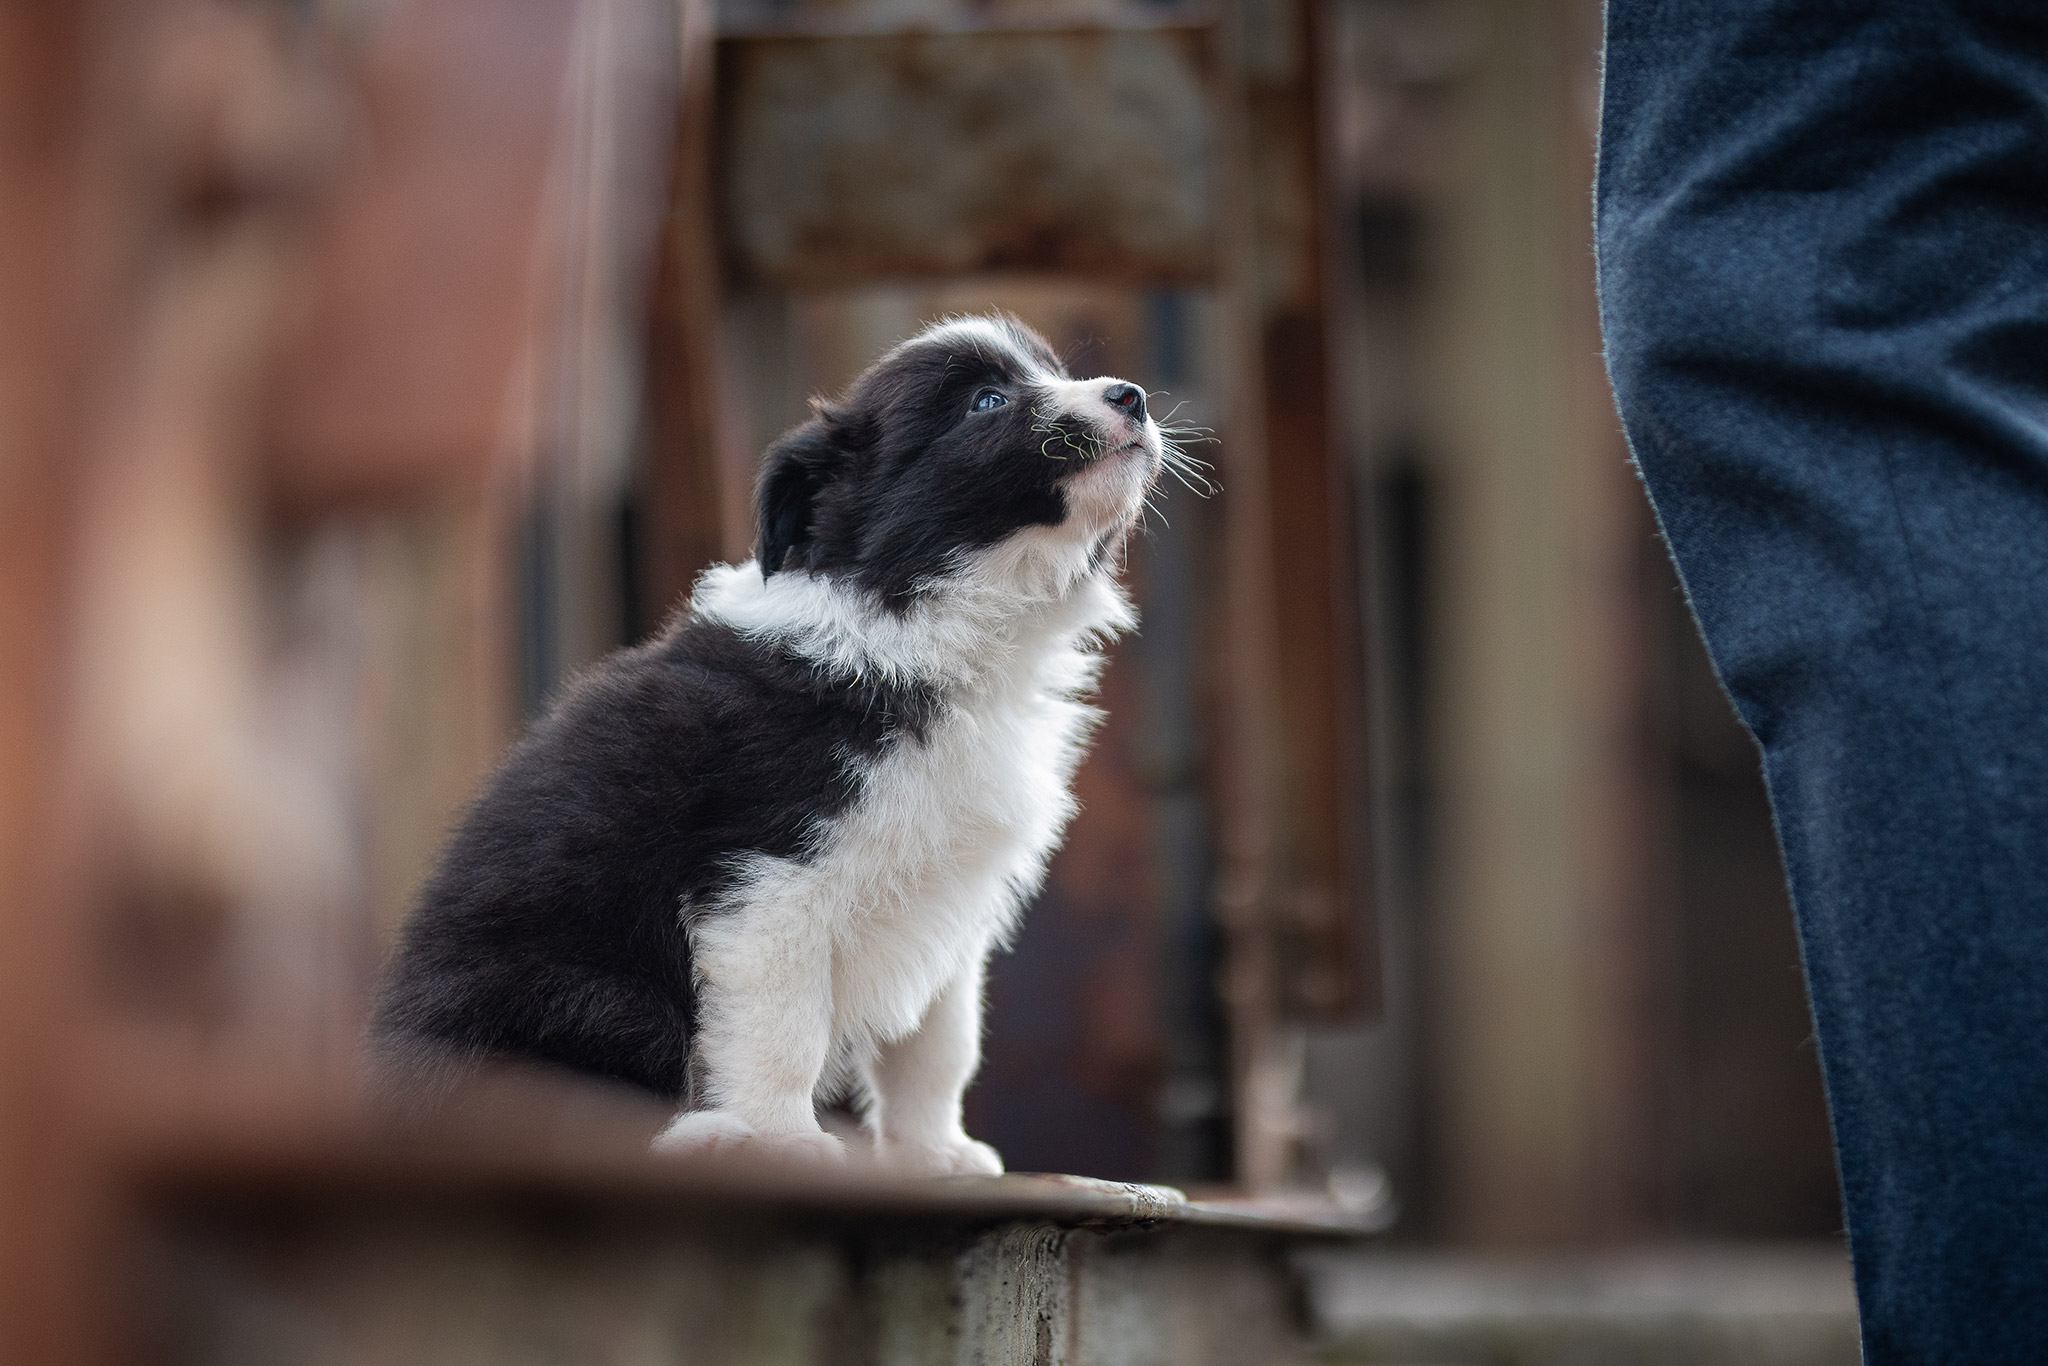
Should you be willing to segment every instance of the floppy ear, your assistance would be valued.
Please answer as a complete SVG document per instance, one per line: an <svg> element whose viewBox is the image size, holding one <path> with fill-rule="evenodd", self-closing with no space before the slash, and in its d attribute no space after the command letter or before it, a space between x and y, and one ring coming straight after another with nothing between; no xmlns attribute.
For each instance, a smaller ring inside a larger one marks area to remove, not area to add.
<svg viewBox="0 0 2048 1366"><path fill-rule="evenodd" d="M794 552L797 568L808 564L814 497L830 476L841 456L822 407L819 415L778 439L766 453L758 492L759 530L757 556L764 580L786 567L785 560Z"/></svg>

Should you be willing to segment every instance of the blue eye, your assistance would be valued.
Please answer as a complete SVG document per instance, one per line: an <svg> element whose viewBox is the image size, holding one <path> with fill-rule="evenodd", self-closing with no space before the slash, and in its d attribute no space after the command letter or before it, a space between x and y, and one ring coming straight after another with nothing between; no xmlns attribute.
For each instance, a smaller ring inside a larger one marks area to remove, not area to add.
<svg viewBox="0 0 2048 1366"><path fill-rule="evenodd" d="M1010 401L1006 395L993 388L985 388L977 392L971 405L972 412L986 412L1007 405Z"/></svg>

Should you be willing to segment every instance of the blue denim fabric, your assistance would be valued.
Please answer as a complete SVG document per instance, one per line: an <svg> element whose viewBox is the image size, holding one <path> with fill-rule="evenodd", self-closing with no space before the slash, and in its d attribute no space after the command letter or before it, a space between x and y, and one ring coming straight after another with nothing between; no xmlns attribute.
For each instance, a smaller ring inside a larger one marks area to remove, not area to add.
<svg viewBox="0 0 2048 1366"><path fill-rule="evenodd" d="M1825 0L1610 0L1597 206L1601 306L1610 374L1633 450L1722 681L1760 745L1797 913L1835 1134L1869 1363L2048 1363L2048 0L2001 4Z"/></svg>

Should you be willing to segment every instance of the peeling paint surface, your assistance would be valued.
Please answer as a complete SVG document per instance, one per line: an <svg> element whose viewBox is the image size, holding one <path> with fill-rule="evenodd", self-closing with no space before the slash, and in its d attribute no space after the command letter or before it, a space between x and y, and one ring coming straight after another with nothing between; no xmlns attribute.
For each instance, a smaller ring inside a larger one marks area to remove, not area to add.
<svg viewBox="0 0 2048 1366"><path fill-rule="evenodd" d="M1002 271L1055 271L1131 279L1195 282L1209 278L1213 270L1212 127L1206 29L1163 28L1066 32L913 33L863 36L731 38L722 43L722 191L733 267L751 282L786 287Z"/></svg>

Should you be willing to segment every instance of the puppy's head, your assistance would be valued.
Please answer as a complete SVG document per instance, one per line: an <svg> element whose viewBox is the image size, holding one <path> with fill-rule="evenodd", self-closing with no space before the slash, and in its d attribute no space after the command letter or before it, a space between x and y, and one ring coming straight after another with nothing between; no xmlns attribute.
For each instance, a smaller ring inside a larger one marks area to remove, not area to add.
<svg viewBox="0 0 2048 1366"><path fill-rule="evenodd" d="M1073 379L1041 336L1012 319L972 317L938 324L887 353L834 401L814 403L815 417L782 437L767 453L760 486L759 562L764 576L795 569L845 578L895 602L955 574L978 574L1019 588L1058 590L1113 558L1161 467L1163 446L1141 388L1114 378Z"/></svg>

